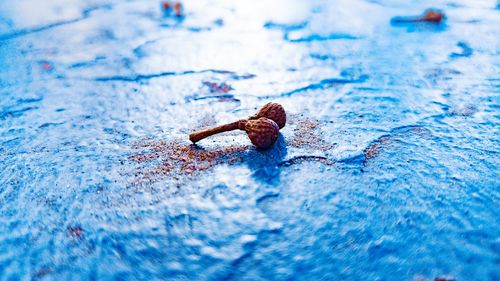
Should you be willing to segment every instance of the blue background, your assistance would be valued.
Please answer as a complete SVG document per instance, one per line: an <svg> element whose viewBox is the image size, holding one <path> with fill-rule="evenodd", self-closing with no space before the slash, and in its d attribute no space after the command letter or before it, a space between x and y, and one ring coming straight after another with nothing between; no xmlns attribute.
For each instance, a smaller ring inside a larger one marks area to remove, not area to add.
<svg viewBox="0 0 500 281"><path fill-rule="evenodd" d="M65 1L2 0L0 10L0 280L431 280L441 277L463 280L500 280L499 180L500 14L498 1L445 1L347 0L325 1L185 1L182 19L162 12L158 1L71 0ZM223 134L200 142L198 148L190 147L186 136L192 129L232 121L249 115L269 100L283 104L289 119L277 145L266 151L255 150L243 133ZM161 174L153 172L166 163L179 164L168 149L173 145L211 152L236 145L244 150L224 152L222 160L203 170L196 159L187 161L196 167L194 174L179 170ZM391 24L391 17L418 15L431 6L446 12L445 23ZM134 161L136 156L153 152L152 161ZM209 82L232 87L228 92L211 88ZM224 158L239 157L235 163Z"/></svg>

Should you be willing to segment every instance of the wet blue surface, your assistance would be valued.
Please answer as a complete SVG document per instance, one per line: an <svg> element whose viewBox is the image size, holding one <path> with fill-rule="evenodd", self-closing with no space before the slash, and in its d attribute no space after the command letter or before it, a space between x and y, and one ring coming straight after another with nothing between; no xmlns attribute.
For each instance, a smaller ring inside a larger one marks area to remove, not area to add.
<svg viewBox="0 0 500 281"><path fill-rule="evenodd" d="M500 14L497 1L351 1L188 1L184 2L184 18L163 14L157 1L35 1L1 1L0 7L0 280L433 280L439 276L460 280L500 280L499 178L500 59ZM200 142L201 148L188 147L187 135L192 129L249 116L268 100L282 103L290 118L277 145L266 151L255 150L243 134L220 135ZM146 142L173 144L209 152L236 144L241 149L225 153L225 157L239 157L237 162L222 160L193 174L177 170L142 181L142 176L173 161L170 148L163 146L150 162L132 160L155 149L152 145L136 145ZM394 16L418 15L431 6L442 10L448 15L444 23L390 24Z"/></svg>

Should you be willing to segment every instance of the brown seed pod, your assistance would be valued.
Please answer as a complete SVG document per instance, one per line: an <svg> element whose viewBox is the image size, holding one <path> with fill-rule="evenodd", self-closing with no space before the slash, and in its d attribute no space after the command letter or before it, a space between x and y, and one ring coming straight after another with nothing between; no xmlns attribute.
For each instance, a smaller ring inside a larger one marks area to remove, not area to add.
<svg viewBox="0 0 500 281"><path fill-rule="evenodd" d="M433 22L438 23L444 18L444 14L441 12L437 10L431 9L427 9L421 17L421 21Z"/></svg>
<svg viewBox="0 0 500 281"><path fill-rule="evenodd" d="M260 109L257 114L254 115L249 118L250 120L257 119L264 117L272 120L278 125L279 129L283 128L285 126L286 122L286 114L284 109L280 104L272 102L269 102Z"/></svg>
<svg viewBox="0 0 500 281"><path fill-rule="evenodd" d="M418 22L422 22L439 23L444 20L446 16L445 15L444 13L438 10L434 9L431 8L424 11L422 15L405 17L396 17L392 19L392 22L397 23L405 23Z"/></svg>
<svg viewBox="0 0 500 281"><path fill-rule="evenodd" d="M273 120L263 117L258 119L248 120L245 124L245 128L244 128L248 135L251 141L256 147L261 148L267 148L273 145L276 141L278 137L279 132L279 128L277 124Z"/></svg>
<svg viewBox="0 0 500 281"><path fill-rule="evenodd" d="M276 103L268 103L261 108L258 113L246 120L241 120L223 125L194 132L189 135L189 139L194 143L212 135L238 129L246 131L252 143L259 148L266 148L274 144L277 139L279 133L279 129L285 126L286 120L286 114L282 106Z"/></svg>

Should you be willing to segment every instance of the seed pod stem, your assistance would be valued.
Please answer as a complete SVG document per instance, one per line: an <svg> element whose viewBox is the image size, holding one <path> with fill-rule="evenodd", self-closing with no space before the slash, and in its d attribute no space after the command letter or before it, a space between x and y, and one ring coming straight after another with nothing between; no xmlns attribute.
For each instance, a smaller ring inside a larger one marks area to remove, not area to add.
<svg viewBox="0 0 500 281"><path fill-rule="evenodd" d="M194 132L189 135L189 139L194 143L195 143L205 138L219 133L226 132L239 129L244 130L247 120L238 120L238 121L211 128L209 128Z"/></svg>

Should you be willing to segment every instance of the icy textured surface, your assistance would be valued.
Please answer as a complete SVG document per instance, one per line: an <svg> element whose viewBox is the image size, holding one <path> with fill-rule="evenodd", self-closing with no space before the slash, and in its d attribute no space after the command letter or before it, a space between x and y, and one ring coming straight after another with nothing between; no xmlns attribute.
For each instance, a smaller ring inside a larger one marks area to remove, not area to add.
<svg viewBox="0 0 500 281"><path fill-rule="evenodd" d="M0 11L0 280L433 280L439 276L464 280L500 280L499 178L500 60L500 10L497 1L478 0L406 1L387 0L287 1L184 1L184 19L163 15L158 1L72 0L1 0ZM282 103L291 117L276 146L268 151L256 151L242 133L221 135L201 142L198 148L189 146L186 134L193 129L252 115L258 107L271 100ZM431 6L444 10L448 18L443 24L390 24L394 16L417 15Z"/></svg>

